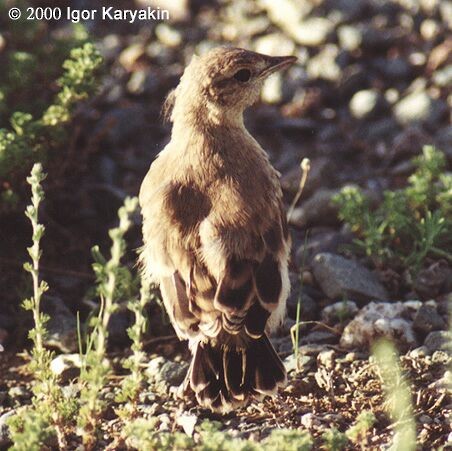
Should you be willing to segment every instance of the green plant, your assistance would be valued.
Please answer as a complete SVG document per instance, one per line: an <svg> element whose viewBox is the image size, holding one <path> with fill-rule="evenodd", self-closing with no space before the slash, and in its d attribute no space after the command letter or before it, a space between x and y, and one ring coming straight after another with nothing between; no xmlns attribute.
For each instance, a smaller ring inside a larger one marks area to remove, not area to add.
<svg viewBox="0 0 452 451"><path fill-rule="evenodd" d="M353 443L361 445L361 449L365 449L365 441L366 435L373 426L376 420L375 416L372 412L368 411L362 411L358 416L355 422L345 433L348 439L352 441Z"/></svg>
<svg viewBox="0 0 452 451"><path fill-rule="evenodd" d="M292 348L294 352L294 356L296 364L297 371L301 370L300 369L299 358L299 344L300 326L302 325L301 318L302 291L303 285L303 278L301 274L299 275L300 285L300 290L299 295L297 300L296 315L296 320L295 324L291 328L291 332ZM307 247L308 235L308 231L305 235L304 245L301 264L301 270L305 267Z"/></svg>
<svg viewBox="0 0 452 451"><path fill-rule="evenodd" d="M145 358L143 350L142 337L146 327L146 318L144 314L144 309L150 298L149 288L147 284L143 283L140 292L140 298L129 301L128 307L134 314L135 318L135 322L128 330L128 334L132 342L132 354L123 364L124 368L130 370L130 374L122 380L121 389L116 398L116 401L126 403L121 413L123 417L134 417L136 414L136 406L139 394L144 378L142 368Z"/></svg>
<svg viewBox="0 0 452 451"><path fill-rule="evenodd" d="M358 237L355 241L357 248L373 259L376 266L385 264L399 268L408 268L413 275L421 268L427 256L446 259L452 262L452 255L450 251L452 244L452 211L451 207L452 193L452 175L444 173L446 161L443 153L431 146L424 146L422 155L413 160L417 170L408 178L408 187L394 191L385 191L383 201L377 209L373 210L369 200L357 186L346 186L333 200L339 205L339 218L349 224Z"/></svg>
<svg viewBox="0 0 452 451"><path fill-rule="evenodd" d="M70 130L68 125L75 115L76 107L80 101L86 99L94 93L98 83L98 75L103 60L93 44L87 43L70 51L71 46L82 43L86 38L85 34L83 38L77 37L69 44L48 46L55 49L49 54L44 54L35 49L39 47L35 42L26 42L31 51L13 51L6 56L9 62L0 76L0 125L2 116L9 116L10 127L0 128L0 178L2 178L0 211L12 208L20 197L15 193L20 186L24 171L28 170L34 161L46 162L51 155L54 159L59 157L64 158L63 144L67 141ZM56 95L46 86L51 86L47 78L56 76L61 69L60 62L63 49L65 57L70 52L70 56L62 63L63 73L56 83L60 89ZM36 96L36 85L41 83L45 85L42 95ZM47 107L36 102L36 98L49 97ZM45 67L59 68L48 73L41 73ZM34 27L30 21L27 26ZM50 93L54 97L51 101Z"/></svg>
<svg viewBox="0 0 452 451"><path fill-rule="evenodd" d="M264 450L299 451L307 451L311 450L313 443L311 436L308 432L299 430L283 429L274 429L269 437L265 439L262 443Z"/></svg>
<svg viewBox="0 0 452 451"><path fill-rule="evenodd" d="M158 420L157 418L144 419L145 418L138 418L128 423L125 428L126 442L127 445L140 451L151 450L178 450L195 449L193 439L185 434L180 432L161 432L157 430Z"/></svg>
<svg viewBox="0 0 452 451"><path fill-rule="evenodd" d="M324 442L324 448L329 451L340 451L345 448L348 442L348 439L346 435L335 428L332 428L327 430L322 434L322 438Z"/></svg>
<svg viewBox="0 0 452 451"><path fill-rule="evenodd" d="M43 295L48 289L47 283L39 278L39 266L41 255L40 242L45 230L44 226L39 223L38 212L40 204L44 198L44 194L41 184L45 177L40 163L33 166L30 177L26 178L32 189L32 203L26 208L26 215L30 220L33 232L32 237L33 244L28 250L32 263L25 263L23 268L31 274L33 282L33 296L23 302L23 307L32 312L34 325L29 334L33 344L29 368L34 377L32 406L24 411L21 415L17 415L10 420L11 436L16 450L27 449L40 449L39 445L47 438L52 435L56 435L60 449L67 446L64 432L67 421L73 412L75 405L73 401L65 398L59 384L58 376L53 373L51 369L52 353L44 348L44 341L47 333L46 324L49 320L48 316L41 312L41 300Z"/></svg>
<svg viewBox="0 0 452 451"><path fill-rule="evenodd" d="M109 235L112 241L110 261L105 261L104 271L98 273L103 275L99 280L101 305L97 316L91 318L90 325L92 329L87 338L86 351L82 356L82 365L80 377L82 388L80 395L80 409L78 417L78 425L86 446L91 447L96 441L95 434L99 417L105 406L105 402L101 398L99 391L105 386L106 378L110 371L110 366L106 356L106 349L108 334L108 323L117 306L116 299L116 286L120 269L120 261L125 251L126 245L124 236L131 224L130 216L136 209L138 205L138 198L127 198L118 213L119 219L119 226L109 231Z"/></svg>
<svg viewBox="0 0 452 451"><path fill-rule="evenodd" d="M379 373L386 396L386 403L388 412L395 427L395 433L391 449L395 451L408 451L416 449L416 430L412 404L411 399L411 394L409 386L401 371L397 352L393 344L385 339L381 339L373 346L372 353L376 361Z"/></svg>

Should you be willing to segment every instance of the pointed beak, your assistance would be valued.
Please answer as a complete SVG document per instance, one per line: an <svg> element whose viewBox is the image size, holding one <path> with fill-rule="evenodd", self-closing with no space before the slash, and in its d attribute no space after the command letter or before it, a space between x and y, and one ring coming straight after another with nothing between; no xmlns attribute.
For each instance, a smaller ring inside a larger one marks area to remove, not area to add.
<svg viewBox="0 0 452 451"><path fill-rule="evenodd" d="M294 56L282 56L278 57L267 57L267 66L261 73L259 77L266 77L273 73L277 71L282 70L294 64L298 59Z"/></svg>

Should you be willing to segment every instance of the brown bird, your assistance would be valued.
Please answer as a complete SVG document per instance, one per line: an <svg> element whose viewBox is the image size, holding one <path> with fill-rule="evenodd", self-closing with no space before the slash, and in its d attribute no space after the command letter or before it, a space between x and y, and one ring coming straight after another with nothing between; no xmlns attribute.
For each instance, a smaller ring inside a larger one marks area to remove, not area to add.
<svg viewBox="0 0 452 451"><path fill-rule="evenodd" d="M278 173L271 165L265 152L243 125L243 111L257 100L265 78L274 72L292 65L296 60L294 56L273 57L237 48L219 47L200 57L193 57L175 90L169 95L164 108L173 123L171 141L154 161L141 186L140 203L142 208L144 245L140 256L144 277L159 284L165 306L179 339L188 340L193 358L183 387L193 390L200 405L222 413L243 404L253 397L275 394L277 388L285 383L287 372L266 335L281 323L289 290L288 268L289 238Z"/></svg>

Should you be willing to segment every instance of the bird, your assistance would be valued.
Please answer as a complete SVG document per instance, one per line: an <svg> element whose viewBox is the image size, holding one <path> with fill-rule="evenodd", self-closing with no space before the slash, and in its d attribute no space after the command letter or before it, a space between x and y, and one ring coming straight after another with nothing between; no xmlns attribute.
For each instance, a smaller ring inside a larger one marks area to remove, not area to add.
<svg viewBox="0 0 452 451"><path fill-rule="evenodd" d="M139 197L142 215L143 245L139 253L139 261L144 281L159 285L164 306L179 339L188 341L192 359L181 392L194 394L199 405L214 412L226 413L253 400L275 395L287 380L285 368L267 336L283 322L290 286L288 272L290 241L279 174L273 167L266 153L245 127L243 117L244 110L258 100L263 83L268 76L295 63L295 56L270 56L239 48L219 46L200 56L194 55L184 71L176 88L168 94L162 111L172 124L170 141L153 161L141 185Z"/></svg>

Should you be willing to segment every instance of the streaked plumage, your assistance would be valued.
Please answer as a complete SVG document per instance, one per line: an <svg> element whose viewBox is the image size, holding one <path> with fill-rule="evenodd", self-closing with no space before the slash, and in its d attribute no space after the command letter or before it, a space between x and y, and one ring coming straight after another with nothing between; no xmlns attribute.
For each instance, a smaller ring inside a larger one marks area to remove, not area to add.
<svg viewBox="0 0 452 451"><path fill-rule="evenodd" d="M195 57L186 69L178 87L169 97L167 107L170 111L173 127L171 140L153 163L143 182L140 193L140 203L142 208L144 245L140 256L144 275L159 284L166 309L180 339L188 340L193 357L186 383L193 390L200 405L223 412L246 402L250 397L274 393L277 387L285 382L285 369L265 334L282 322L289 288L288 271L289 239L278 174L272 167L265 152L244 127L242 114L244 109L257 99L263 80L271 72L293 63L294 57L270 57L236 48L217 48L200 58Z"/></svg>

